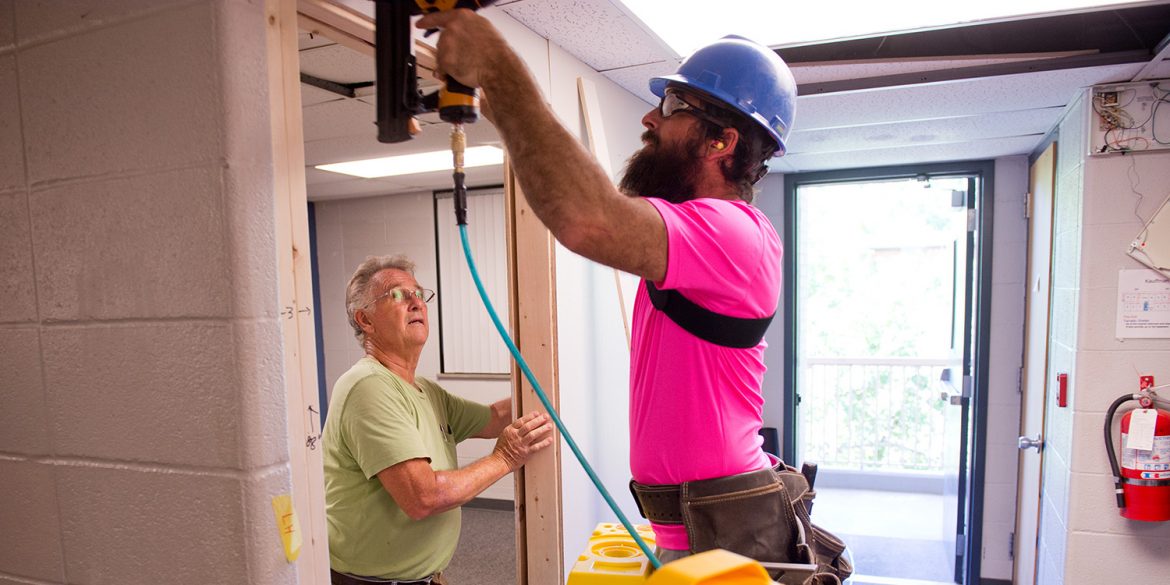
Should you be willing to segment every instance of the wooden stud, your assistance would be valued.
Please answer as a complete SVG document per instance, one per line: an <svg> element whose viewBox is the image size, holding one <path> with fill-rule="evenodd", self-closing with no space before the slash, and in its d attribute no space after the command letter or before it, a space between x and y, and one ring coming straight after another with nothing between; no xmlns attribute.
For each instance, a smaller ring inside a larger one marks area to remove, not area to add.
<svg viewBox="0 0 1170 585"><path fill-rule="evenodd" d="M512 304L512 327L517 345L554 409L559 409L559 388L557 365L555 242L550 232L536 217L524 198L510 164L505 160L505 193L512 243L513 260L509 264ZM560 440L553 446L535 456L516 474L517 490L517 543L519 584L564 583L563 524L561 497ZM546 410L518 368L513 367L514 388L522 388L513 394L514 412L518 415L535 410Z"/></svg>
<svg viewBox="0 0 1170 585"><path fill-rule="evenodd" d="M319 440L321 429L317 382L316 344L312 300L311 268L306 197L296 4L295 0L266 0L268 70L273 153L273 171L278 261L279 315L284 343L284 366L293 503L303 534L303 544L296 562L300 583L326 585L330 582L324 503L323 463Z"/></svg>

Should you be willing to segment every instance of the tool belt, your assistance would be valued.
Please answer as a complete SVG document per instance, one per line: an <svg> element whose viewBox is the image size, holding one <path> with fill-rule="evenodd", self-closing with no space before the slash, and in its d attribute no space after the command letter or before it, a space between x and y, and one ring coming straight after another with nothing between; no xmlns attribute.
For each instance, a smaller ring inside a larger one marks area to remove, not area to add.
<svg viewBox="0 0 1170 585"><path fill-rule="evenodd" d="M642 515L653 523L665 525L682 525L686 528L692 554L718 548L730 551L762 562L774 578L785 584L804 585L838 584L852 573L852 566L843 553L847 547L838 537L811 523L810 514L815 493L812 488L816 466L807 463L803 472L779 462L775 467L731 476L686 482L673 485L647 485L631 481L630 487ZM803 564L803 571L793 569Z"/></svg>

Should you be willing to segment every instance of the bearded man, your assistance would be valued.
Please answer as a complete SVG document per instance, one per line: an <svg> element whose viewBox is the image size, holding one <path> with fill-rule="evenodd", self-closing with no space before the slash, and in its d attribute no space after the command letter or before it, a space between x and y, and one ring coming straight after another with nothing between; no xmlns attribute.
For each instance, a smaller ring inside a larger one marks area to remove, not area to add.
<svg viewBox="0 0 1170 585"><path fill-rule="evenodd" d="M781 241L767 217L751 205L754 185L767 173L766 160L784 151L795 103L795 83L786 65L773 51L740 37L726 37L697 51L672 75L651 79L650 89L662 102L642 118L644 147L630 159L618 191L576 138L557 121L523 62L487 20L466 10L429 14L416 25L443 30L436 53L440 70L465 84L482 88L492 104L484 110L501 134L524 194L537 216L565 247L587 258L642 277L634 308L630 385L631 468L635 495L643 514L652 521L662 562L718 546L761 560L787 560L775 552L786 545L766 536L792 512L778 501L773 462L761 448L764 330L777 309L781 286Z"/></svg>

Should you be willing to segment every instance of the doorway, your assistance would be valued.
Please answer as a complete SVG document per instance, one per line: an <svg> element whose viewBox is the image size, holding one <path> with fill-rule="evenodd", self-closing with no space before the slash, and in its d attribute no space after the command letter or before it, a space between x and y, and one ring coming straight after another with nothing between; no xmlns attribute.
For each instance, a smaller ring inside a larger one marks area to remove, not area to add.
<svg viewBox="0 0 1170 585"><path fill-rule="evenodd" d="M786 288L785 457L791 461L816 463L819 467L814 521L839 534L851 548L856 584L976 582L979 548L981 457L977 417L985 351L981 351L981 316L987 313L985 245L990 236L989 182L991 163L793 175L786 178Z"/></svg>

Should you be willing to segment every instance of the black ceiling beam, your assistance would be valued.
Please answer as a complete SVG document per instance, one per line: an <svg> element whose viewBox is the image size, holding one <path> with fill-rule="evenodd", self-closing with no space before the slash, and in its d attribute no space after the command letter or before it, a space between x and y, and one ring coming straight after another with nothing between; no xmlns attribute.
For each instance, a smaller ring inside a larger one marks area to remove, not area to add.
<svg viewBox="0 0 1170 585"><path fill-rule="evenodd" d="M300 75L300 81L305 84L313 86L342 96L348 98L352 98L356 97L356 89L374 86L374 82L341 83L321 78L302 72Z"/></svg>
<svg viewBox="0 0 1170 585"><path fill-rule="evenodd" d="M816 62L854 61L983 55L1070 52L1091 50L1104 53L1144 50L1151 55L1157 52L1155 48L1170 32L1170 3L1164 2L1159 4L971 25L962 25L918 32L901 33L858 39L780 48L775 51L789 64Z"/></svg>

